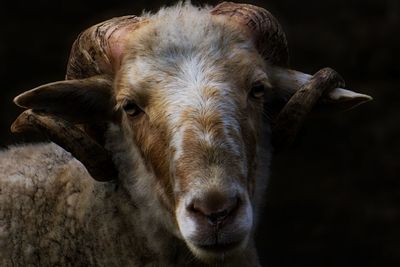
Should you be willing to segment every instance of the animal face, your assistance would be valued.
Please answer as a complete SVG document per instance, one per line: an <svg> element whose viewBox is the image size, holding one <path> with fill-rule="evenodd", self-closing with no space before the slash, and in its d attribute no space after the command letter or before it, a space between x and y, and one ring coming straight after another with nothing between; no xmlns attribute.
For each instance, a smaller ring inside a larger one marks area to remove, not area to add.
<svg viewBox="0 0 400 267"><path fill-rule="evenodd" d="M83 126L84 132L75 127L73 134L58 133L58 122L54 119L42 121L37 117L36 124L57 142L68 149L84 163L92 177L100 181L107 181L117 177L111 166L117 165L120 182L125 190L129 191L135 206L141 207L140 222L154 220L158 224L163 224L170 234L182 239L197 257L212 262L244 249L254 227L254 210L263 190L262 178L266 178L266 168L261 168L269 163L269 125L262 113L274 106L279 111L288 98L302 86L307 87L299 90L279 115L275 127L292 136L305 116L326 89L328 100L346 107L351 107L372 99L368 96L333 87L342 85L341 79L331 70L320 71L308 82L311 76L284 68L288 60L286 39L279 24L269 12L261 8L245 4L223 3L212 9L200 9L187 4L160 10L157 14L140 17L128 16L112 19L91 27L80 35L73 46L67 72L67 80L43 85L22 94L14 100L19 106L33 110L21 117L19 123L31 125L33 113L37 111L64 119L75 125ZM145 225L136 225L146 234ZM85 138L85 148L75 144L81 144ZM113 163L109 158L109 151L113 156ZM111 170L104 175L103 169ZM103 162L109 163L103 168Z"/></svg>
<svg viewBox="0 0 400 267"><path fill-rule="evenodd" d="M262 114L274 106L280 112L275 121L274 136L282 137L278 142L283 144L295 133L305 116L321 96L346 107L352 107L372 98L336 87L344 85L341 79L333 70L322 70L312 76L286 69L288 59L286 38L279 24L269 12L259 7L227 2L212 8L197 8L187 4L160 10L157 14L140 17L130 16L115 18L91 27L80 35L73 45L65 80L40 86L15 98L16 104L27 109L13 125L13 129L38 129L68 150L85 165L93 178L99 181L117 180L120 189L112 192L122 195L123 203L115 203L124 209L133 231L148 241L142 247L159 255L177 252L162 245L179 237L199 259L213 264L231 257L229 262L235 262L235 254L247 259L248 253L253 253L251 237L255 219L255 209L262 196L263 184L269 159L270 145L269 124ZM159 234L164 235L163 244L158 247ZM130 193L131 203L126 197L126 192Z"/></svg>
<svg viewBox="0 0 400 267"><path fill-rule="evenodd" d="M157 196L160 203L166 209L177 230L192 251L201 258L207 259L223 255L246 246L253 224L253 200L256 181L257 153L263 121L263 110L264 98L268 91L268 78L265 72L264 62L250 41L243 37L240 32L215 22L208 22L194 32L183 30L180 36L168 37L172 33L159 25L151 26L138 33L131 44L133 52L125 57L115 83L115 95L118 109L123 110L122 124L130 129L128 138L132 140L146 165L147 170L154 174L156 185L149 194Z"/></svg>

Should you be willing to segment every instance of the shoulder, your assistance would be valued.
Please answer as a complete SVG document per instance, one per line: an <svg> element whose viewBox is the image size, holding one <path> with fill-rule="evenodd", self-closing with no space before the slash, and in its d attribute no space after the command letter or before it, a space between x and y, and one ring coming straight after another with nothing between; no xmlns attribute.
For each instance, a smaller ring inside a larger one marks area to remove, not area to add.
<svg viewBox="0 0 400 267"><path fill-rule="evenodd" d="M0 151L0 181L4 186L4 183L19 185L24 185L27 187L35 187L40 184L56 182L54 181L68 175L69 179L79 176L89 176L89 175L83 165L73 157L70 153L53 143L39 143L37 144L25 144L12 146L5 150Z"/></svg>

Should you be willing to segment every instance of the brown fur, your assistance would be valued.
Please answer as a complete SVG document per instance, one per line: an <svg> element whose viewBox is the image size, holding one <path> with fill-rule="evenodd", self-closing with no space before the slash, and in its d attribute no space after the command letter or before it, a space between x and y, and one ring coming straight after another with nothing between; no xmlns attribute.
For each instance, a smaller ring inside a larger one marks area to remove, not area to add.
<svg viewBox="0 0 400 267"><path fill-rule="evenodd" d="M249 94L253 84L267 81L264 61L247 35L234 25L211 17L208 9L198 9L188 5L179 5L147 17L146 23L131 35L113 82L113 95L116 101L115 111L122 115L118 121L109 122L105 137L105 146L112 154L120 175L114 183L98 183L92 180L82 166L61 149L53 145L43 145L11 149L0 157L0 166L6 166L7 158L15 152L24 155L9 161L13 168L0 176L2 186L0 222L0 243L2 254L3 266L128 266L257 266L258 261L253 242L253 234L259 202L262 198L269 162L269 124L262 118L263 100L250 99ZM215 236L205 226L192 235L181 218L191 197L202 197L217 194L219 200L227 199L233 194L239 194L241 204L232 223L220 231L220 236L240 236L240 244L232 250L217 255L203 252L193 244L197 240L211 240ZM127 101L135 102L143 112L136 116L130 116L121 110ZM31 171L21 171L20 160L31 148L34 152L32 158L23 164ZM25 179L37 179L26 187L23 181L12 182L14 169ZM57 170L46 170L46 160L56 164ZM35 170L41 170L36 176Z"/></svg>

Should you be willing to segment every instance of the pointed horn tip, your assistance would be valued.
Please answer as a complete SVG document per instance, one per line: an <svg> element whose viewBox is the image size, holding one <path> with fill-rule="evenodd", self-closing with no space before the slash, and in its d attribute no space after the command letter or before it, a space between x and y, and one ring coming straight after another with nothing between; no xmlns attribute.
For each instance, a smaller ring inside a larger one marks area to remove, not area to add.
<svg viewBox="0 0 400 267"><path fill-rule="evenodd" d="M364 101L363 103L368 102L374 100L374 98L373 97L368 95L362 94L362 97L359 97L365 100Z"/></svg>
<svg viewBox="0 0 400 267"><path fill-rule="evenodd" d="M373 97L370 96L365 94L355 93L358 94L349 99L349 101L356 101L361 103L365 103L373 100Z"/></svg>
<svg viewBox="0 0 400 267"><path fill-rule="evenodd" d="M351 110L363 104L371 101L374 100L373 97L372 97L368 95L360 94L361 95L357 97L352 100L351 102L355 103L348 108L343 111L346 111Z"/></svg>
<svg viewBox="0 0 400 267"><path fill-rule="evenodd" d="M374 100L374 98L368 95L363 95L358 98L360 102L359 103L358 105L360 105Z"/></svg>
<svg viewBox="0 0 400 267"><path fill-rule="evenodd" d="M339 90L335 90L330 93L329 96L331 100L336 101L351 101L363 103L368 102L373 100L375 99L371 96L364 94L362 94L345 89L338 88L340 89ZM343 94L339 93L342 92L343 92Z"/></svg>
<svg viewBox="0 0 400 267"><path fill-rule="evenodd" d="M17 134L25 132L31 128L26 126L28 125L23 124L17 120L13 122L10 128L11 133L16 134Z"/></svg>
<svg viewBox="0 0 400 267"><path fill-rule="evenodd" d="M14 121L10 127L11 134L12 133L18 133L20 132L18 122L16 121Z"/></svg>
<svg viewBox="0 0 400 267"><path fill-rule="evenodd" d="M331 98L331 99L327 101L339 107L340 107L341 111L345 112L353 109L365 103L369 102L373 100L373 97L372 97L368 95L351 92L353 93L352 97L345 97L343 96L339 98Z"/></svg>
<svg viewBox="0 0 400 267"><path fill-rule="evenodd" d="M26 110L18 116L16 120L14 121L10 127L11 132L15 134L17 134L29 131L34 130L34 128L29 121L28 118L32 113L32 111L30 110Z"/></svg>

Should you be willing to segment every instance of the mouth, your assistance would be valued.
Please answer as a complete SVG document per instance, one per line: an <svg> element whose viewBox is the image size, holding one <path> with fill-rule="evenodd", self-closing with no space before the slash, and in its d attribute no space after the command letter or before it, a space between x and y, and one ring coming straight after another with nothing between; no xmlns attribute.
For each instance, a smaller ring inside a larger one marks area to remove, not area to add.
<svg viewBox="0 0 400 267"><path fill-rule="evenodd" d="M217 253L217 254L231 251L239 247L242 242L238 241L237 242L225 243L217 243L209 245L197 245L198 248L208 253Z"/></svg>
<svg viewBox="0 0 400 267"><path fill-rule="evenodd" d="M224 213L220 212L221 208L211 212L207 211L208 205L201 206L198 202L197 208L193 212L192 205L187 205L182 201L177 211L177 220L182 237L189 249L199 260L210 263L228 259L245 250L251 235L251 230L253 225L252 208L247 195L243 195L240 203L235 196L234 201L228 202L229 207L223 206ZM202 211L199 207L203 208Z"/></svg>
<svg viewBox="0 0 400 267"><path fill-rule="evenodd" d="M188 243L190 249L194 254L197 258L207 263L211 264L226 260L236 254L240 252L244 248L247 241L245 240L238 241L221 243L216 243L204 245L204 244L193 244Z"/></svg>

